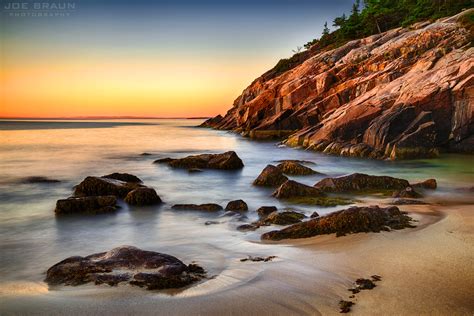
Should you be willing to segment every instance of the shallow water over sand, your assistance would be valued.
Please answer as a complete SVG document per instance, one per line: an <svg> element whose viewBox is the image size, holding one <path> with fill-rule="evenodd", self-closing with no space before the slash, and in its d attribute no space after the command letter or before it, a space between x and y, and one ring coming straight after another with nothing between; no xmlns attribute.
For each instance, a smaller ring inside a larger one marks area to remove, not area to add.
<svg viewBox="0 0 474 316"><path fill-rule="evenodd" d="M119 298L132 303L144 298L167 300L169 311L184 297L189 304L199 304L194 298L229 291L243 284L259 283L272 267L268 264L243 264L237 259L252 255L278 255L277 261L286 261L286 274L291 276L291 258L307 255L304 250L283 245L267 245L259 243L259 236L265 229L243 234L235 229L240 224L256 219L255 209L263 205L297 208L308 215L315 211L324 214L344 207L324 208L281 203L270 196L272 189L256 188L250 184L266 165L281 159L298 159L316 162L311 167L320 172L333 176L356 172L395 176L414 181L435 177L440 188L431 194L433 199L464 199L465 193L457 192L457 188L471 186L474 181L474 170L471 157L456 155L444 155L440 159L397 162L364 160L335 157L278 146L273 142L255 142L227 132L196 128L200 120L128 120L124 121L85 122L23 123L0 122L0 256L0 295L6 297L3 301L14 310L22 296L36 294L45 296L59 305L66 301L73 306L89 303L106 305ZM86 255L107 250L120 245L131 245L174 255L187 263L195 261L206 268L211 276L218 276L173 296L127 288L100 288L101 300L97 301L97 288L87 286L74 288L60 288L49 291L42 281L46 268L71 255ZM103 175L114 172L128 172L136 175L155 189L166 204L155 207L131 207L124 204L116 214L56 218L53 211L56 200L70 196L72 187L88 175ZM198 174L151 163L156 159L166 157L180 157L196 153L221 152L234 149L243 160L245 167L239 171L205 171ZM177 203L218 203L223 206L232 199L245 199L250 209L246 217L228 216L223 212L208 214L200 212L172 211L171 206ZM273 286L283 292L287 289L296 292L300 285L274 280L269 284L257 286L252 294L257 298L261 288ZM29 176L45 176L61 180L59 184L23 184L20 179ZM313 311L302 298L282 307L281 311ZM294 177L301 182L312 185L324 176ZM308 269L308 275L316 276L320 272L298 263L299 271ZM205 225L205 221L217 221L212 225ZM153 155L142 156L145 151Z"/></svg>

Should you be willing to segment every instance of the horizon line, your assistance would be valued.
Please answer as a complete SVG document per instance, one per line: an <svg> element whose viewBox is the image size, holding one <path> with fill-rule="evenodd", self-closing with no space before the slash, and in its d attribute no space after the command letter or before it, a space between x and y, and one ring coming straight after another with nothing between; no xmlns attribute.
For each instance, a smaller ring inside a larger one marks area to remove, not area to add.
<svg viewBox="0 0 474 316"><path fill-rule="evenodd" d="M208 119L214 116L206 116L186 117L174 116L170 117L150 116L82 116L60 117L16 117L0 116L0 120L11 120L15 119L20 120L82 120L86 119L88 120L92 120L111 119L109 120L118 119Z"/></svg>

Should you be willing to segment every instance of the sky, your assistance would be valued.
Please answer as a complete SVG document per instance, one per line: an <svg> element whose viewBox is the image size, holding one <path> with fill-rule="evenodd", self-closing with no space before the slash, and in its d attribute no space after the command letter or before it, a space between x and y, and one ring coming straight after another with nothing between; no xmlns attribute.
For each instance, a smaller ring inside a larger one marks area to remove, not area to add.
<svg viewBox="0 0 474 316"><path fill-rule="evenodd" d="M325 20L330 26L333 19L350 10L353 0L332 0L328 1L308 0L205 0L201 1L183 0L78 0L74 1L22 0L26 5L20 8L10 1L1 0L0 43L0 117L63 117L96 116L182 117L209 116L225 113L239 94L256 78L276 64L279 59L291 56L294 49L321 35ZM60 9L65 4L67 10Z"/></svg>

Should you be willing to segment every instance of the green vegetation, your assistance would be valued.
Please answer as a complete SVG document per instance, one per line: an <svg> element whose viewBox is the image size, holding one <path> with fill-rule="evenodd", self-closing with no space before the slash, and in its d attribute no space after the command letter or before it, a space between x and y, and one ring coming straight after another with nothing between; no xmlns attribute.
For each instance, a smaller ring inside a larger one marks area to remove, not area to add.
<svg viewBox="0 0 474 316"><path fill-rule="evenodd" d="M273 69L263 75L266 80L273 78L297 66L316 53L341 46L349 41L384 32L397 27L407 27L414 23L429 20L435 20L439 18L454 15L465 9L474 7L474 0L363 0L362 5L359 0L355 0L349 16L343 15L334 19L333 26L337 29L332 32L330 32L326 21L321 38L312 40L304 45L306 51L298 52L288 59L281 59ZM462 24L473 33L474 16L471 14L464 17Z"/></svg>

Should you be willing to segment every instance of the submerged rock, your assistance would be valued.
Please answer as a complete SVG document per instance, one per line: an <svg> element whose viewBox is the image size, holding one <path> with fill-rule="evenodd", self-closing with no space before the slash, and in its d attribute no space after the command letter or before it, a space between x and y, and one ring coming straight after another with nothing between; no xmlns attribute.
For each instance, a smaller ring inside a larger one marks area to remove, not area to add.
<svg viewBox="0 0 474 316"><path fill-rule="evenodd" d="M284 174L293 175L310 175L318 173L312 169L294 161L285 161L277 165L277 168L281 170Z"/></svg>
<svg viewBox="0 0 474 316"><path fill-rule="evenodd" d="M124 199L125 202L131 205L141 206L152 205L162 203L161 199L153 188L147 187L139 187L129 192Z"/></svg>
<svg viewBox="0 0 474 316"><path fill-rule="evenodd" d="M273 206L263 206L258 209L257 208L257 213L261 219L267 216L272 213L277 211L277 207Z"/></svg>
<svg viewBox="0 0 474 316"><path fill-rule="evenodd" d="M275 162L282 163L287 163L287 162L291 163L304 164L308 164L315 165L315 163L311 161L305 160L287 159L289 160L278 160Z"/></svg>
<svg viewBox="0 0 474 316"><path fill-rule="evenodd" d="M58 200L56 203L55 213L59 215L66 214L76 214L85 213L96 214L114 212L117 210L117 205L116 207L117 200L115 196L92 196L90 197L72 197L65 199Z"/></svg>
<svg viewBox="0 0 474 316"><path fill-rule="evenodd" d="M285 211L279 212L277 211L270 214L256 223L254 223L258 226L274 224L275 225L288 225L298 223L302 221L305 217L305 215L294 211Z"/></svg>
<svg viewBox="0 0 474 316"><path fill-rule="evenodd" d="M136 176L131 174L125 173L113 173L111 174L102 176L102 178L112 179L119 180L125 182L138 183L142 183L142 180L140 179Z"/></svg>
<svg viewBox="0 0 474 316"><path fill-rule="evenodd" d="M410 185L414 188L430 189L433 190L437 188L437 181L434 179L429 179L422 182L416 183L412 185Z"/></svg>
<svg viewBox="0 0 474 316"><path fill-rule="evenodd" d="M24 183L34 184L37 183L60 183L61 181L57 179L54 179L42 176L30 176L32 177L27 177L22 179L21 182Z"/></svg>
<svg viewBox="0 0 474 316"><path fill-rule="evenodd" d="M325 196L324 192L317 188L305 185L292 180L288 180L282 184L276 191L274 191L272 195L277 198L285 199L297 197L318 197Z"/></svg>
<svg viewBox="0 0 474 316"><path fill-rule="evenodd" d="M188 169L188 172L191 173L198 173L203 172L203 170L198 168L192 168Z"/></svg>
<svg viewBox="0 0 474 316"><path fill-rule="evenodd" d="M200 267L196 265L186 265L178 259L169 255L151 251L142 250L135 247L127 246L122 246L113 249L107 252L98 253L83 257L78 256L70 257L56 264L48 269L45 281L50 285L68 285L75 286L88 283L116 285L120 283L126 283L137 286L144 287L150 290L174 288L179 288L193 283L202 279L205 275L205 271Z"/></svg>
<svg viewBox="0 0 474 316"><path fill-rule="evenodd" d="M267 262L271 261L276 258L276 256L260 257L247 256L249 257L241 259L239 260L242 262L250 261L255 262Z"/></svg>
<svg viewBox="0 0 474 316"><path fill-rule="evenodd" d="M250 224L242 224L244 225L239 225L237 228L237 230L245 232L246 231L253 231L259 228L259 226L258 225Z"/></svg>
<svg viewBox="0 0 474 316"><path fill-rule="evenodd" d="M400 198L396 198L389 204L396 205L425 205L429 203L420 200L412 199Z"/></svg>
<svg viewBox="0 0 474 316"><path fill-rule="evenodd" d="M351 192L356 193L391 193L394 191L402 190L410 186L409 182L407 180L395 178L387 176L377 176L355 173L350 175L334 178L326 178L318 182L314 187L326 192L349 193Z"/></svg>
<svg viewBox="0 0 474 316"><path fill-rule="evenodd" d="M414 190L412 187L407 187L404 189L393 193L392 197L397 198L418 198L422 197L422 195Z"/></svg>
<svg viewBox="0 0 474 316"><path fill-rule="evenodd" d="M166 158L157 160L153 163L166 163L170 166L176 168L193 169L191 168L204 169L218 169L227 170L240 169L244 167L244 165L242 161L234 151L229 151L224 153L218 154L206 154L194 155L188 156L184 158L175 159L171 158Z"/></svg>
<svg viewBox="0 0 474 316"><path fill-rule="evenodd" d="M347 234L363 232L379 232L383 230L398 229L402 229L408 227L413 227L410 222L412 219L403 213L395 206L385 208L381 208L377 206L371 206L367 207L352 207L304 222L293 225L278 231L267 232L260 237L264 240L276 240L302 238L306 238L319 235L336 233L336 236L342 236Z"/></svg>
<svg viewBox="0 0 474 316"><path fill-rule="evenodd" d="M208 203L206 204L177 204L172 206L172 209L179 210L189 210L208 211L218 211L223 210L222 206L212 203Z"/></svg>
<svg viewBox="0 0 474 316"><path fill-rule="evenodd" d="M274 187L279 186L289 179L284 175L280 169L272 165L267 165L262 171L259 176L255 179L253 183L254 185L263 186L267 186Z"/></svg>
<svg viewBox="0 0 474 316"><path fill-rule="evenodd" d="M226 211L246 211L248 210L248 206L245 201L241 200L233 200L235 201L230 201L225 208Z"/></svg>

